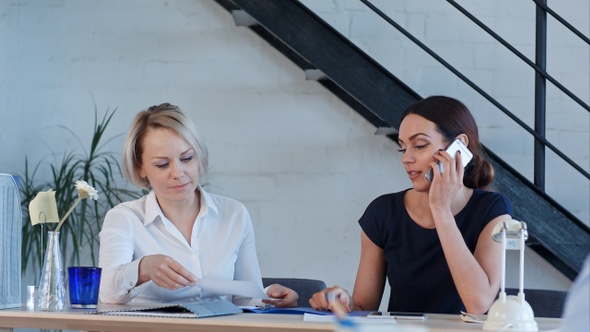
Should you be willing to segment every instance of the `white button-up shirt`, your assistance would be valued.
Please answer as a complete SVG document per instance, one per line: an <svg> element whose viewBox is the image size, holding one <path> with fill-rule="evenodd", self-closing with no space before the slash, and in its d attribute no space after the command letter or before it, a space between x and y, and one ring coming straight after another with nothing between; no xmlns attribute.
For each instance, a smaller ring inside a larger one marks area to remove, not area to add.
<svg viewBox="0 0 590 332"><path fill-rule="evenodd" d="M127 303L131 301L185 302L217 296L203 291L197 286L187 287L176 290L170 290L159 287L152 280L136 287L140 259L146 255L161 254L170 256L189 270L199 279L236 280L245 280L254 281L262 287L261 276L255 246L254 231L249 214L244 205L235 200L217 195L207 193L199 187L201 194L201 208L192 231L191 245L189 244L178 229L164 216L153 191L140 199L119 204L107 213L100 234L100 244L99 265L102 269L100 300L105 303ZM248 305L254 303L253 299L233 296L233 302L239 305ZM225 299L232 300L231 296Z"/></svg>

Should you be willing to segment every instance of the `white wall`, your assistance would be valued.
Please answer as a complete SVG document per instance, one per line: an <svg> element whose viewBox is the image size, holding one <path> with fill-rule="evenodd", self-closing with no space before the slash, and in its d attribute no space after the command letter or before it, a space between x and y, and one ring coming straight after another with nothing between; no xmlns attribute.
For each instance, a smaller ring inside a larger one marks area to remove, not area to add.
<svg viewBox="0 0 590 332"><path fill-rule="evenodd" d="M307 81L299 69L245 28L235 27L229 13L210 0L170 1L36 1L14 0L0 3L0 171L22 175L26 155L33 164L51 154L80 148L75 139L58 125L73 129L87 147L94 119L94 100L99 110L118 109L107 135L114 136L125 133L135 113L151 105L166 102L177 104L191 116L208 142L211 158L210 191L235 198L245 203L251 213L256 231L258 252L263 275L317 278L352 289L359 256L359 229L357 221L368 203L380 194L402 190L410 185L403 171L396 145L386 138L373 135L375 128L315 82ZM570 281L533 253L527 252L526 287L568 289ZM415 79L419 87L435 84L438 80L423 76ZM123 138L117 137L106 149L119 153ZM515 259L511 257L509 284L516 285ZM464 94L461 89L452 94L461 99ZM497 144L509 146L508 140L499 140Z"/></svg>
<svg viewBox="0 0 590 332"><path fill-rule="evenodd" d="M319 1L301 0L310 8L422 96L440 94L458 97L469 105L478 123L484 144L533 182L533 139L530 135L448 70L360 2L352 0ZM404 1L375 0L371 2L440 56L507 109L523 120L529 127L534 128L534 71L447 2L438 0ZM547 139L588 173L590 170L590 114L551 83L547 81ZM590 47L548 14L547 23L547 70L550 75L579 97L587 106L590 102ZM456 1L531 61L535 62L535 4L531 1L498 0L494 1ZM551 196L590 227L590 188L589 181L547 149L546 190ZM587 37L590 31L589 15L590 5L587 0L549 1L549 6Z"/></svg>

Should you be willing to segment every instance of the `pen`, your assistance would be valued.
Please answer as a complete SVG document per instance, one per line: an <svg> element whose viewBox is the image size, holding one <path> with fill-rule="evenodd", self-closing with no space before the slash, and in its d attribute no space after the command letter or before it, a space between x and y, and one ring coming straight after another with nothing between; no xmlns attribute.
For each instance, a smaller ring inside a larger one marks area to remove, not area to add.
<svg viewBox="0 0 590 332"><path fill-rule="evenodd" d="M344 327L354 328L356 325L348 315L344 308L342 303L339 299L340 293L335 291L330 291L326 294L326 298L332 310L336 316L339 324Z"/></svg>

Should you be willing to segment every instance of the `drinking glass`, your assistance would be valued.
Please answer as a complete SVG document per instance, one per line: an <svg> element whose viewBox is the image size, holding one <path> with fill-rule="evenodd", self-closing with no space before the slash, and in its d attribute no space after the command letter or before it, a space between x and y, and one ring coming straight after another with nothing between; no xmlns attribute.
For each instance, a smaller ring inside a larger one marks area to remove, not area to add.
<svg viewBox="0 0 590 332"><path fill-rule="evenodd" d="M99 287L100 289L101 268L97 267L81 266L73 266L68 268L69 291L70 295L70 307L75 308L96 308L98 303Z"/></svg>

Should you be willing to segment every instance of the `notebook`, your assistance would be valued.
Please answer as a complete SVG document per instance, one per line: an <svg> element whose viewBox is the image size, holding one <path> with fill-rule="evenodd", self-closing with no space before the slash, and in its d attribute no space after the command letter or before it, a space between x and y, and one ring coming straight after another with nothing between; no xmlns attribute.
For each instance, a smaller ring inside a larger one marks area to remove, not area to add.
<svg viewBox="0 0 590 332"><path fill-rule="evenodd" d="M153 317L197 318L209 317L227 315L242 313L242 309L231 302L223 299L214 299L205 301L197 302L174 304L158 304L158 303L143 305L101 305L97 308L96 313L106 315L140 316Z"/></svg>

